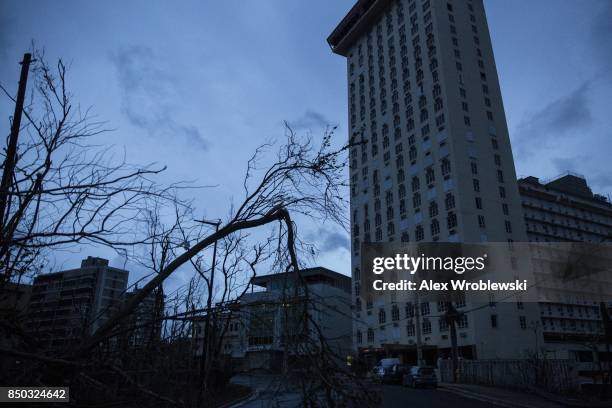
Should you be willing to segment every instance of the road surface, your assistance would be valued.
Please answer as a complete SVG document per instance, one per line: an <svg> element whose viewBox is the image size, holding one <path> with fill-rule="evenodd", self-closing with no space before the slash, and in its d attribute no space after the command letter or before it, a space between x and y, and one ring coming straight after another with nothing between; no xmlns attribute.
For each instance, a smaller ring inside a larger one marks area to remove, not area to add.
<svg viewBox="0 0 612 408"><path fill-rule="evenodd" d="M383 385L383 395L382 408L445 408L490 408L493 406L489 403L461 396L444 390L440 388L436 389L415 389L392 385Z"/></svg>

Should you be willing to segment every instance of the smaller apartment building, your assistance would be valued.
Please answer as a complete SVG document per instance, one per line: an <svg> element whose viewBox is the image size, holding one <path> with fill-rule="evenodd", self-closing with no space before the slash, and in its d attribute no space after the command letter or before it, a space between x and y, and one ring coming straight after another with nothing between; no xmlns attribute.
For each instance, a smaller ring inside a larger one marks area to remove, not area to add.
<svg viewBox="0 0 612 408"><path fill-rule="evenodd" d="M66 349L81 339L85 335L90 335L121 306L128 281L128 271L108 266L109 260L90 256L82 261L80 268L53 273L39 275L34 280L28 310L26 329L37 337L44 347L60 350Z"/></svg>

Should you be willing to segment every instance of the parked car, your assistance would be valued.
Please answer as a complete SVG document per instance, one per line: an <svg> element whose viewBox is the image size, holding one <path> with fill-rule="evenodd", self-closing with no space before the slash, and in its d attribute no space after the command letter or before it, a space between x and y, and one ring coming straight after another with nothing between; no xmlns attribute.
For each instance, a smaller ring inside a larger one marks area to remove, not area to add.
<svg viewBox="0 0 612 408"><path fill-rule="evenodd" d="M372 378L377 382L382 382L383 380L384 375L385 371L383 366L377 365L372 370Z"/></svg>
<svg viewBox="0 0 612 408"><path fill-rule="evenodd" d="M399 358L382 358L374 368L372 372L374 377L375 381L382 382L386 382L386 378L388 375L393 365L400 364Z"/></svg>
<svg viewBox="0 0 612 408"><path fill-rule="evenodd" d="M406 365L402 364L395 364L387 369L384 374L382 382L392 384L402 384L404 375L408 372L410 367Z"/></svg>
<svg viewBox="0 0 612 408"><path fill-rule="evenodd" d="M415 388L423 386L430 386L436 389L437 385L437 378L435 372L435 368L430 366L412 366L408 372L403 376L402 385L411 387Z"/></svg>

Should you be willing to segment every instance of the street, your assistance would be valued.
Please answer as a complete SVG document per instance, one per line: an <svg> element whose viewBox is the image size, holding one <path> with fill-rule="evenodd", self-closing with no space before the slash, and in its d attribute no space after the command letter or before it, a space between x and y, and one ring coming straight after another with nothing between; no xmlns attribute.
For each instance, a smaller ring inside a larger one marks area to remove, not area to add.
<svg viewBox="0 0 612 408"><path fill-rule="evenodd" d="M450 407L457 408L483 408L495 406L491 403L470 398L442 388L434 389L415 389L394 385L382 385L382 408L404 408L408 406L416 408L446 408ZM237 405L241 408L297 408L301 406L301 395L295 387L290 387L282 377L267 375L254 375L239 375L233 378L232 382L248 386L257 391L256 396ZM372 383L372 392L380 391L381 385Z"/></svg>
<svg viewBox="0 0 612 408"><path fill-rule="evenodd" d="M393 385L383 385L383 395L382 408L404 408L408 406L416 408L446 408L450 407L457 408L489 408L493 405L489 403L465 397L440 389L415 389Z"/></svg>

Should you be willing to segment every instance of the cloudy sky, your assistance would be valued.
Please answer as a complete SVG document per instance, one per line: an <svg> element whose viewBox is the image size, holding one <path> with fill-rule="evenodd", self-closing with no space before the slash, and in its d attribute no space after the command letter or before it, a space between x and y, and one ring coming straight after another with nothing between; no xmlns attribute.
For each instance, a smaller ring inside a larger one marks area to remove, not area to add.
<svg viewBox="0 0 612 408"><path fill-rule="evenodd" d="M30 48L31 41L44 49L49 60L60 56L71 64L69 84L81 106L89 106L115 130L102 136L100 142L125 150L130 161L140 163L157 162L169 166L165 181L191 180L200 185L214 185L197 196L199 212L207 218L224 218L229 202L241 198L241 182L246 160L261 142L282 134L282 120L287 120L300 131L321 135L326 124L339 124L338 139L347 138L347 106L344 58L332 54L324 40L354 1L300 0L154 1L66 1L0 0L0 81L11 89L16 89L21 55ZM595 191L605 193L612 192L612 174L609 163L612 150L612 0L512 0L485 0L518 174L551 178L566 170L584 174ZM316 240L320 251L317 263L345 273L349 272L348 240L343 232L328 225L302 225L300 231ZM7 129L12 107L4 99L0 104L0 117ZM63 261L71 266L90 250L84 249L82 254L70 255Z"/></svg>

